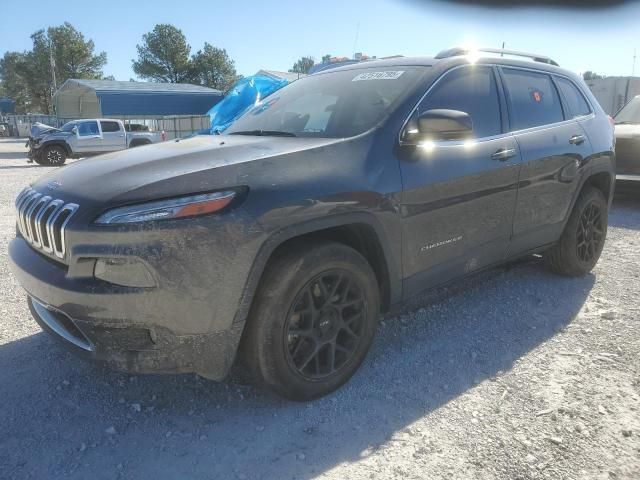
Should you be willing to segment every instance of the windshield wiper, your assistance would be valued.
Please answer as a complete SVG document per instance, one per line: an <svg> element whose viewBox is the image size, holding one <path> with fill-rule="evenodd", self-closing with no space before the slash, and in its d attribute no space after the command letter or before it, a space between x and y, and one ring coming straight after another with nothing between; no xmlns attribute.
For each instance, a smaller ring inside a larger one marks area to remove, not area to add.
<svg viewBox="0 0 640 480"><path fill-rule="evenodd" d="M230 135L239 135L260 136L273 136L292 137L296 137L296 135L290 132L274 130L249 130L245 131L239 131L230 133Z"/></svg>
<svg viewBox="0 0 640 480"><path fill-rule="evenodd" d="M638 122L630 121L621 121L619 122L615 122L616 125L635 124L639 123Z"/></svg>

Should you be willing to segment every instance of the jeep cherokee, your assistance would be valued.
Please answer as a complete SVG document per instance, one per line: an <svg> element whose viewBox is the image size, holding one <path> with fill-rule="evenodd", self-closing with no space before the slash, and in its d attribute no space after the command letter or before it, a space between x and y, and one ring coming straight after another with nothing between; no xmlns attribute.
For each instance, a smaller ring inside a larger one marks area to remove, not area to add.
<svg viewBox="0 0 640 480"><path fill-rule="evenodd" d="M254 105L222 135L201 136L102 156L60 168L29 186L17 197L17 236L8 246L14 274L28 293L28 304L36 322L79 354L129 372L194 372L217 381L225 377L236 360L260 383L293 400L307 400L327 394L345 383L361 364L373 340L379 313L426 289L530 253L540 253L553 271L573 277L591 272L603 248L614 185L614 127L582 80L545 57L500 51L471 52L452 48L433 58L399 58L364 62L318 73L292 83Z"/></svg>

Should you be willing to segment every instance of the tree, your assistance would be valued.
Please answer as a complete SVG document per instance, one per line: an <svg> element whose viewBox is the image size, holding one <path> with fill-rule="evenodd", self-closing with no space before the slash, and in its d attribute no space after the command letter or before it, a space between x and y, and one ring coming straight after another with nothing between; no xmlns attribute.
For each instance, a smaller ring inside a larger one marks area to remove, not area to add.
<svg viewBox="0 0 640 480"><path fill-rule="evenodd" d="M307 74L315 62L314 58L309 56L305 56L307 57L302 57L294 63L293 67L288 72Z"/></svg>
<svg viewBox="0 0 640 480"><path fill-rule="evenodd" d="M99 79L103 77L102 69L107 62L107 56L105 52L94 55L95 46L93 40L85 40L83 34L75 29L70 23L66 22L62 25L48 28L46 37L34 39L34 52L38 46L46 49L51 45L55 61L56 76L59 84L70 78Z"/></svg>
<svg viewBox="0 0 640 480"><path fill-rule="evenodd" d="M94 43L90 40L85 40L84 36L67 22L62 25L39 30L30 36L34 45L29 52L6 52L0 63L0 76L9 96L16 100L18 111L28 112L53 113L51 99L54 89L53 76L55 72L56 86L60 85L69 78L102 78L102 68L107 62L106 53L94 54Z"/></svg>
<svg viewBox="0 0 640 480"><path fill-rule="evenodd" d="M586 80L596 80L605 78L605 77L596 73L591 71L588 71L583 74L583 79Z"/></svg>
<svg viewBox="0 0 640 480"><path fill-rule="evenodd" d="M204 48L192 56L192 74L190 80L194 83L223 91L224 92L228 91L239 78L234 65L234 61L230 59L225 49L221 49L213 46L205 41Z"/></svg>
<svg viewBox="0 0 640 480"><path fill-rule="evenodd" d="M0 79L2 80L3 94L15 100L16 102L16 112L25 113L30 110L31 98L28 88L25 74L26 54L18 52L6 52L0 62Z"/></svg>
<svg viewBox="0 0 640 480"><path fill-rule="evenodd" d="M159 82L176 83L188 81L193 74L191 62L189 56L191 48L181 30L169 24L157 24L151 32L143 35L143 43L136 46L138 53L138 59L133 61L133 70L139 77Z"/></svg>

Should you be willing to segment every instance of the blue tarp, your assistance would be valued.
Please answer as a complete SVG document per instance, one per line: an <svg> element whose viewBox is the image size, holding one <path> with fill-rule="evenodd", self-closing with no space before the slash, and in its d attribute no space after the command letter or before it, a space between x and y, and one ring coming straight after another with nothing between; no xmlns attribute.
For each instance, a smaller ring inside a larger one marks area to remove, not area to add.
<svg viewBox="0 0 640 480"><path fill-rule="evenodd" d="M211 134L222 132L227 128L249 108L270 94L286 85L289 82L285 79L279 80L263 75L253 75L255 76L246 77L237 82L229 92L222 100L209 110L208 114L211 118Z"/></svg>

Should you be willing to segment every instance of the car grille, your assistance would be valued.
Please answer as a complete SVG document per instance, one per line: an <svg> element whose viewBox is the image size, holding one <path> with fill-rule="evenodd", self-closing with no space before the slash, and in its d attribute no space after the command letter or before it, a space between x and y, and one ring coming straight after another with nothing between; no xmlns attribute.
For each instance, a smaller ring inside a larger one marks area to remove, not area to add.
<svg viewBox="0 0 640 480"><path fill-rule="evenodd" d="M77 204L69 203L41 194L30 188L25 188L16 199L17 219L18 229L27 242L34 247L64 260L66 254L65 235L65 228L72 217L79 207Z"/></svg>

